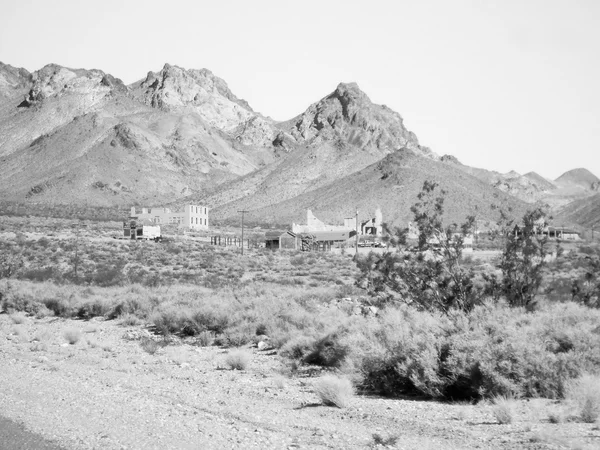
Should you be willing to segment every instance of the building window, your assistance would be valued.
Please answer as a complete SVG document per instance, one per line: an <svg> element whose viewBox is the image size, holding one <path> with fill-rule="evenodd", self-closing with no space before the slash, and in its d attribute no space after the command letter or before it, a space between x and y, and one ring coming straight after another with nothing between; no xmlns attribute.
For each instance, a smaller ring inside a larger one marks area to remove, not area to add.
<svg viewBox="0 0 600 450"><path fill-rule="evenodd" d="M207 210L205 206L204 211L205 216L207 214Z"/></svg>

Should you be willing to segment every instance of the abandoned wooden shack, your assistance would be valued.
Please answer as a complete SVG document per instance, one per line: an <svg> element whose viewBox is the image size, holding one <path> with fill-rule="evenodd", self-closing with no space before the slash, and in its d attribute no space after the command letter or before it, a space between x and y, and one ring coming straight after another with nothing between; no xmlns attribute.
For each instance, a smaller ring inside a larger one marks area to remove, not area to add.
<svg viewBox="0 0 600 450"><path fill-rule="evenodd" d="M289 231L270 231L265 234L265 247L273 250L280 249L292 249L306 251L330 251L332 248L341 247L349 243L349 240L353 239L356 235L356 230L330 231L313 231L306 233L295 233Z"/></svg>
<svg viewBox="0 0 600 450"><path fill-rule="evenodd" d="M265 247L268 249L298 249L298 239L297 234L290 231L269 231L265 233Z"/></svg>

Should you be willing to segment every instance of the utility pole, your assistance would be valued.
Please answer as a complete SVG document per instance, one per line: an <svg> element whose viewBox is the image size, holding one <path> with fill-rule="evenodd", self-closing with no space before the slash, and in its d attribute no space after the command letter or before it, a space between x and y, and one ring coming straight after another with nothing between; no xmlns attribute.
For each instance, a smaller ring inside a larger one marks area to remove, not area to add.
<svg viewBox="0 0 600 450"><path fill-rule="evenodd" d="M356 213L355 220L356 224L355 226L356 230L355 243L355 257L358 258L358 238L359 232L358 213L358 209L356 209Z"/></svg>
<svg viewBox="0 0 600 450"><path fill-rule="evenodd" d="M244 251L244 214L250 211L246 210L238 210L237 212L242 214L241 225L242 229L241 240L241 254L243 257Z"/></svg>

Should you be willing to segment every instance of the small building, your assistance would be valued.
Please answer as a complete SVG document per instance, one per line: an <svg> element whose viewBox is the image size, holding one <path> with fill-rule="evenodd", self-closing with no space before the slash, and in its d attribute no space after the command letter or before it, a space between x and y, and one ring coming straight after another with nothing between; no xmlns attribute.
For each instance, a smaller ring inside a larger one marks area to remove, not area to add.
<svg viewBox="0 0 600 450"><path fill-rule="evenodd" d="M147 220L131 220L123 222L123 229L124 237L129 239L136 240L140 239L149 240L161 240L161 230L159 225Z"/></svg>
<svg viewBox="0 0 600 450"><path fill-rule="evenodd" d="M580 233L570 228L564 227L558 227L542 224L534 230L535 235L542 237L547 237L548 239L567 240L572 240L576 241L581 239ZM519 237L522 233L522 228L517 224L513 230L514 236Z"/></svg>
<svg viewBox="0 0 600 450"><path fill-rule="evenodd" d="M317 231L301 233L296 233L289 231L270 231L265 234L265 247L273 250L280 249L285 249L309 251L329 251L333 248L345 245L348 241L356 236L356 232L353 230L329 231Z"/></svg>
<svg viewBox="0 0 600 450"><path fill-rule="evenodd" d="M192 205L185 205L182 211L172 211L168 208L141 208L141 211L136 210L136 207L131 207L130 219L148 220L156 224L176 224L179 228L200 229L208 230L209 226L208 215L209 210L206 206Z"/></svg>
<svg viewBox="0 0 600 450"><path fill-rule="evenodd" d="M268 249L298 249L298 236L291 231L269 231L265 233L265 247Z"/></svg>

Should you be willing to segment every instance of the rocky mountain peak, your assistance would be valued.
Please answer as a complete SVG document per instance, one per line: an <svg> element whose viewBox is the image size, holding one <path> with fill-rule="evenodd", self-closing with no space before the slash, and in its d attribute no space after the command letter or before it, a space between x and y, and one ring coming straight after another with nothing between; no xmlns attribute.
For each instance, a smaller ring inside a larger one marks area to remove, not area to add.
<svg viewBox="0 0 600 450"><path fill-rule="evenodd" d="M445 154L447 155L443 155L440 159L440 161L457 165L461 165L460 161L454 156L453 155Z"/></svg>
<svg viewBox="0 0 600 450"><path fill-rule="evenodd" d="M30 107L35 105L50 97L73 94L87 97L94 103L114 90L125 92L127 89L121 80L99 70L70 69L56 64L49 64L32 74L32 86L25 99L19 106L22 107Z"/></svg>
<svg viewBox="0 0 600 450"><path fill-rule="evenodd" d="M32 76L26 69L14 67L0 62L0 98L5 97L10 97L28 88L31 84Z"/></svg>
<svg viewBox="0 0 600 450"><path fill-rule="evenodd" d="M247 102L235 96L229 88L226 82L207 69L186 69L166 63L160 72L149 72L144 80L133 85L132 89L136 98L146 104L164 111L191 111L195 112L210 125L229 133L236 134L236 138L246 144L270 143L274 135L269 121L254 112Z"/></svg>
<svg viewBox="0 0 600 450"><path fill-rule="evenodd" d="M386 107L372 103L368 96L361 90L356 83L340 83L333 92L308 108L303 114L286 123L286 131L300 143L328 141L339 142L373 152L380 152L384 155L400 148L406 147L424 156L436 157L430 150L419 145L417 137L404 126L402 117L397 113Z"/></svg>
<svg viewBox="0 0 600 450"><path fill-rule="evenodd" d="M564 186L568 185L575 186L589 190L593 189L594 183L600 182L600 179L588 170L584 168L578 168L567 171L563 174L554 181L559 184Z"/></svg>

